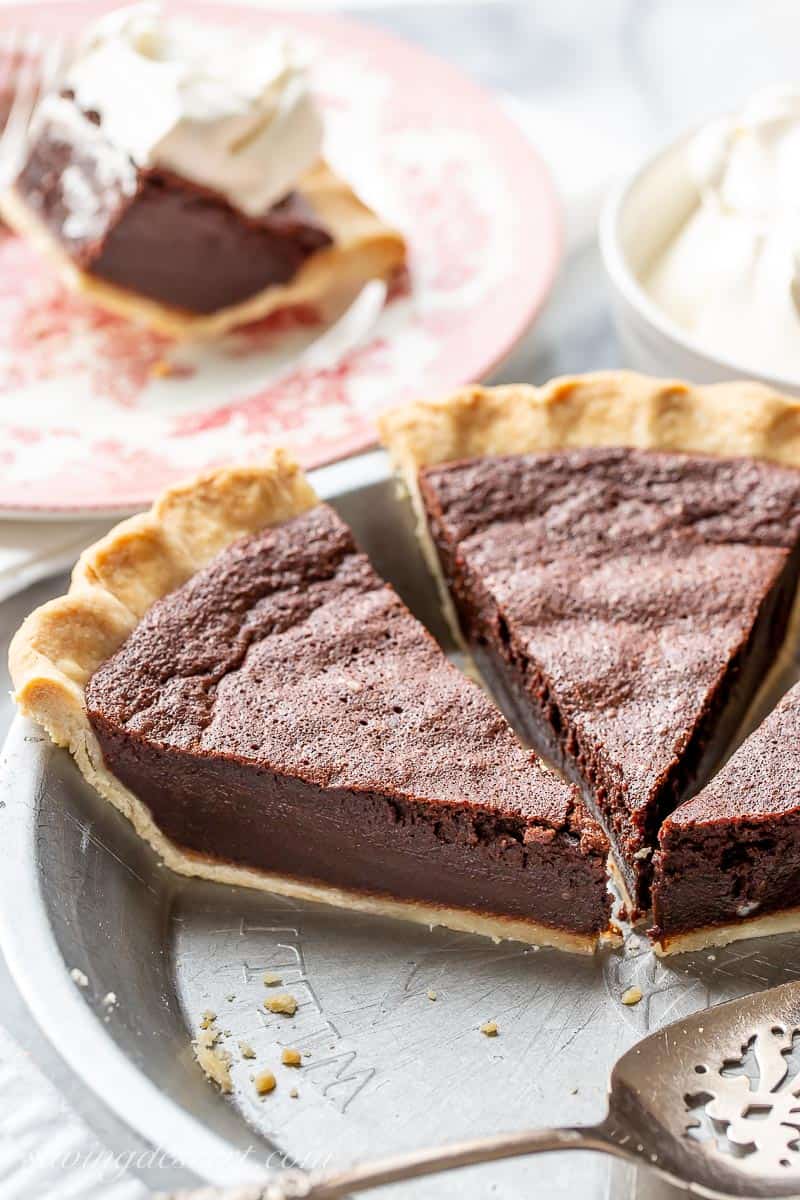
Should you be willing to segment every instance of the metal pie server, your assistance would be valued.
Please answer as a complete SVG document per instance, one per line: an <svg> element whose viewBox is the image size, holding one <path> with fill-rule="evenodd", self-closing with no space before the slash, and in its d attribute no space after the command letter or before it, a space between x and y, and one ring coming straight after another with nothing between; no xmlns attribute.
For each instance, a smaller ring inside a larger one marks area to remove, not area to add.
<svg viewBox="0 0 800 1200"><path fill-rule="evenodd" d="M707 1197L800 1197L800 982L793 982L705 1010L653 1033L625 1053L612 1070L608 1114L597 1126L544 1129L499 1135L396 1156L336 1172L310 1173L289 1169L262 1185L223 1190L212 1188L172 1194L171 1200L335 1200L367 1189L461 1167L552 1150L588 1150L604 1152L650 1169L691 1194Z"/></svg>

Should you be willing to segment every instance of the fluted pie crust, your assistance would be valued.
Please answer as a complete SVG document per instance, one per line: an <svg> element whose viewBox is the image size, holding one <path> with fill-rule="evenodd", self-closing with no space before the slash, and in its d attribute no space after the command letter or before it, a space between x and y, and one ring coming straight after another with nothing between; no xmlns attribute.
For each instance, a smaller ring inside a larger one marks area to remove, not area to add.
<svg viewBox="0 0 800 1200"><path fill-rule="evenodd" d="M276 311L304 306L325 313L333 313L337 304L353 297L361 286L374 279L388 280L404 266L406 253L404 238L399 232L386 225L323 160L305 174L296 188L334 239L332 244L310 255L289 284L269 287L242 302L206 315L195 315L152 300L99 279L80 269L38 217L12 188L0 197L0 215L14 231L30 240L55 267L64 283L71 289L102 308L146 326L163 335L178 339L204 339L218 337L241 325L264 319Z"/></svg>
<svg viewBox="0 0 800 1200"><path fill-rule="evenodd" d="M347 890L223 862L181 849L161 832L146 806L108 770L86 712L85 691L91 676L121 645L153 603L182 585L236 539L304 513L319 502L300 468L283 451L275 451L262 465L217 470L166 491L147 512L124 521L82 555L74 569L68 592L30 614L12 641L8 655L18 708L43 727L55 744L69 749L85 779L123 814L170 868L181 874L273 892L297 899L325 902L354 910L492 937L553 946L576 953L593 953L599 942L618 943L616 928L605 934L583 934L524 919Z"/></svg>
<svg viewBox="0 0 800 1200"><path fill-rule="evenodd" d="M414 402L385 412L378 420L380 437L409 496L414 511L418 541L439 588L442 608L454 635L463 647L459 623L427 528L427 518L418 489L418 472L423 468L448 462L494 455L521 454L580 447L611 446L713 455L754 457L800 468L800 402L758 383L746 381L699 386L675 380L658 379L627 371L605 371L557 378L540 387L523 384L465 388L448 396Z"/></svg>
<svg viewBox="0 0 800 1200"><path fill-rule="evenodd" d="M414 511L418 540L439 589L442 607L455 636L467 653L459 622L429 530L427 516L418 485L418 474L422 468L474 458L544 452L573 448L612 446L727 457L752 457L800 469L800 402L757 382L741 381L701 386L675 380L658 379L627 371L607 371L554 379L541 387L521 384L493 387L471 386L445 397L416 401L384 413L379 420L380 436ZM656 953L666 955L764 934L800 930L800 909L744 918L737 924L693 930L656 943ZM782 652L759 694L764 694L786 663ZM610 866L617 885L631 909L623 878L611 857ZM800 601L796 601L790 634L800 628Z"/></svg>
<svg viewBox="0 0 800 1200"><path fill-rule="evenodd" d="M679 381L658 379L626 371L609 371L557 378L541 387L521 384L489 387L467 387L447 397L415 402L386 412L379 420L381 437L399 471L410 485L421 467L487 455L519 454L577 447L612 446L726 456L751 456L794 467L800 466L800 401L783 395L757 382L740 382L698 386Z"/></svg>

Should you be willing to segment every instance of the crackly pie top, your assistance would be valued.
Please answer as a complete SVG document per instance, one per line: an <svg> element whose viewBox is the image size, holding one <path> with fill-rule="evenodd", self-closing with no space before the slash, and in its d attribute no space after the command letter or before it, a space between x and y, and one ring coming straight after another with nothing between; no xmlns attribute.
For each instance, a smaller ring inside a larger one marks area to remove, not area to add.
<svg viewBox="0 0 800 1200"><path fill-rule="evenodd" d="M153 604L118 651L97 670L87 686L87 711L94 728L114 726L134 742L151 743L177 751L216 755L301 777L322 787L391 791L402 797L457 804L472 803L526 825L525 837L552 837L555 830L584 839L587 848L601 846L603 836L577 800L575 791L548 772L522 747L482 691L462 676L355 547L350 532L329 507L319 504L303 515L235 542L179 588Z"/></svg>
<svg viewBox="0 0 800 1200"><path fill-rule="evenodd" d="M678 454L615 447L578 449L551 453L490 456L423 469L423 478L431 482L457 541L462 542L490 527L502 541L517 523L524 523L527 548L535 544L539 560L557 557L565 551L595 555L633 547L666 548L687 537L695 541L781 546L791 545L800 530L800 472L754 459Z"/></svg>
<svg viewBox="0 0 800 1200"><path fill-rule="evenodd" d="M733 656L745 645L763 602L780 577L800 533L800 471L750 459L725 459L614 448L591 448L549 454L491 457L424 468L419 483L437 539L453 547L476 584L476 595L489 594L513 633L518 652L527 655L550 683L562 717L601 753L611 779L624 788L629 810L646 805L685 746L698 717L707 707Z"/></svg>
<svg viewBox="0 0 800 1200"><path fill-rule="evenodd" d="M712 827L752 820L756 822L778 816L796 816L800 811L800 684L796 684L750 736L703 791L677 808L663 828L662 839L669 846L673 837L693 828Z"/></svg>

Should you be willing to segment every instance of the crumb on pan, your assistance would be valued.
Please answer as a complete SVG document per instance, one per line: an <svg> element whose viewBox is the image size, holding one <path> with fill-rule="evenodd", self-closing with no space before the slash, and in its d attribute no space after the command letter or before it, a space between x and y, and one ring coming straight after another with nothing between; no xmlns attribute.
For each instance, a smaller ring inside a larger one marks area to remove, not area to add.
<svg viewBox="0 0 800 1200"><path fill-rule="evenodd" d="M632 1006L638 1004L644 996L641 990L638 986L631 986L622 993L621 1002L627 1006Z"/></svg>
<svg viewBox="0 0 800 1200"><path fill-rule="evenodd" d="M250 1043L245 1040L240 1040L238 1044L241 1055L243 1059L254 1059L256 1056L256 1052Z"/></svg>
<svg viewBox="0 0 800 1200"><path fill-rule="evenodd" d="M296 998L292 995L288 993L279 993L275 995L267 998L264 1002L264 1006L269 1012L282 1014L288 1016L294 1016L298 1006Z"/></svg>
<svg viewBox="0 0 800 1200"><path fill-rule="evenodd" d="M200 1030L197 1038L193 1043L193 1050L196 1060L208 1079L217 1085L222 1093L229 1094L232 1090L232 1081L230 1071L231 1055L226 1051L217 1049L215 1044L219 1035L209 1028Z"/></svg>
<svg viewBox="0 0 800 1200"><path fill-rule="evenodd" d="M277 1083L275 1076L271 1071L266 1070L259 1073L254 1080L256 1092L261 1096L266 1095L275 1090Z"/></svg>
<svg viewBox="0 0 800 1200"><path fill-rule="evenodd" d="M263 983L268 987L272 987L280 985L282 982L282 977L276 973L271 971L266 971L263 976Z"/></svg>
<svg viewBox="0 0 800 1200"><path fill-rule="evenodd" d="M299 1050L292 1048L283 1048L281 1055L281 1061L283 1065L294 1067L299 1067L301 1064L301 1054Z"/></svg>
<svg viewBox="0 0 800 1200"><path fill-rule="evenodd" d="M496 1037L499 1033L499 1027L495 1021L488 1021L480 1026L480 1032L489 1037Z"/></svg>

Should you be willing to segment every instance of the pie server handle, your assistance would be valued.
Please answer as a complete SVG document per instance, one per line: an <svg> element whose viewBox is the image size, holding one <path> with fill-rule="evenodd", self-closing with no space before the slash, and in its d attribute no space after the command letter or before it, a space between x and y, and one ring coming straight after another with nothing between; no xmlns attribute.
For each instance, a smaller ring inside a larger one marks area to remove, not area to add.
<svg viewBox="0 0 800 1200"><path fill-rule="evenodd" d="M541 1152L576 1149L607 1152L617 1156L633 1159L637 1157L609 1138L604 1126L556 1128L497 1135L393 1156L334 1172L306 1172L294 1169L282 1172L266 1184L248 1185L230 1189L205 1188L162 1195L162 1200L339 1200L349 1195L373 1188L457 1168Z"/></svg>

